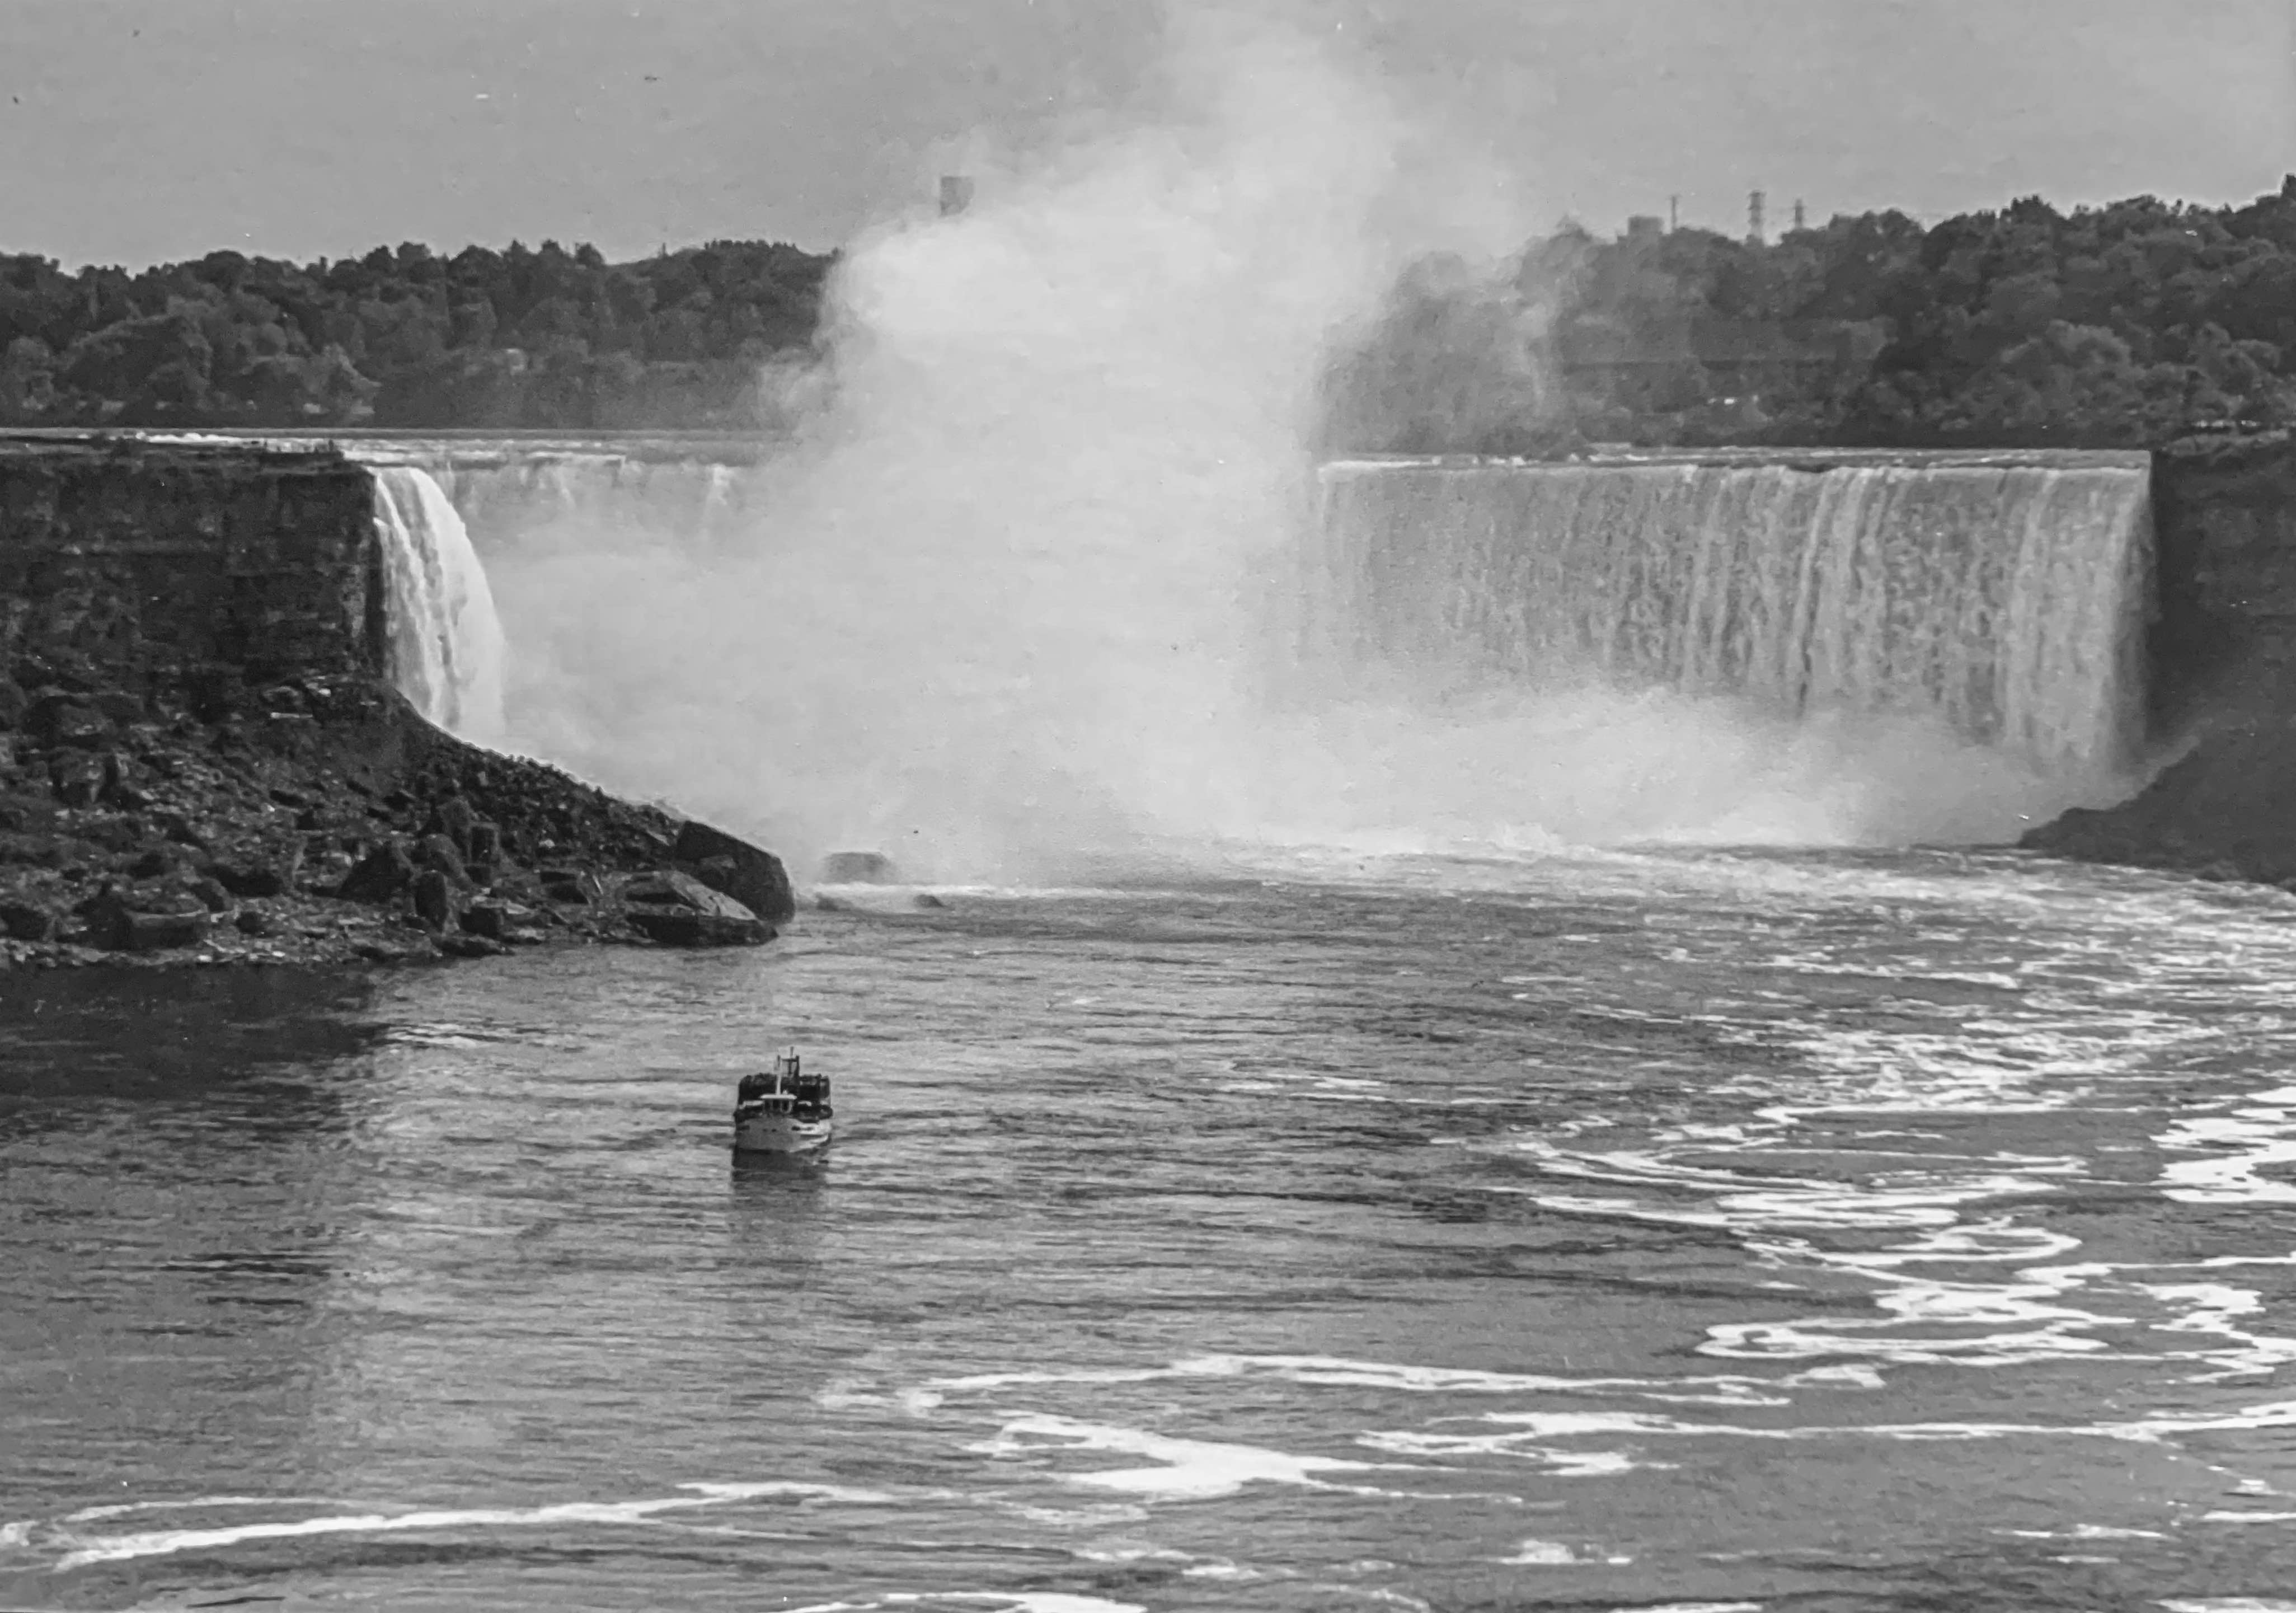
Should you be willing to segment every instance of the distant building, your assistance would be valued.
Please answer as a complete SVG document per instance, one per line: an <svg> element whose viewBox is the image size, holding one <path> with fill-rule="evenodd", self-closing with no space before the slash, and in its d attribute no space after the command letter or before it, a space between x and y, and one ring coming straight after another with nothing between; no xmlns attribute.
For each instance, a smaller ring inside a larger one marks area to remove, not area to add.
<svg viewBox="0 0 2296 1613"><path fill-rule="evenodd" d="M968 176L944 176L939 179L939 213L943 218L962 213L967 209L974 194L974 181Z"/></svg>
<svg viewBox="0 0 2296 1613"><path fill-rule="evenodd" d="M1631 242L1655 240L1666 233L1664 221L1655 216L1636 215L1628 219L1625 238Z"/></svg>

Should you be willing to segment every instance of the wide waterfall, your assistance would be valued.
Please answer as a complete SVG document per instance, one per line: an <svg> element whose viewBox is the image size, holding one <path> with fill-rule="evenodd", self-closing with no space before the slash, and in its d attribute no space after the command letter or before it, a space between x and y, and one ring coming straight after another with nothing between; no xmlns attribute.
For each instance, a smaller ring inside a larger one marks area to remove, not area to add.
<svg viewBox="0 0 2296 1613"><path fill-rule="evenodd" d="M398 687L430 721L479 743L498 743L503 736L506 646L488 583L460 514L440 484L427 471L407 465L375 465L375 523L385 558L390 672Z"/></svg>
<svg viewBox="0 0 2296 1613"><path fill-rule="evenodd" d="M1307 588L1313 651L1465 680L1550 686L1574 680L1743 695L1792 714L1877 712L1937 717L1964 739L1999 748L2046 773L2095 772L2124 765L2142 741L2143 652L2152 561L2146 462L2139 456L2058 455L2041 457L1833 456L1792 463L1717 459L1541 464L1349 460L1323 467L1320 549Z"/></svg>

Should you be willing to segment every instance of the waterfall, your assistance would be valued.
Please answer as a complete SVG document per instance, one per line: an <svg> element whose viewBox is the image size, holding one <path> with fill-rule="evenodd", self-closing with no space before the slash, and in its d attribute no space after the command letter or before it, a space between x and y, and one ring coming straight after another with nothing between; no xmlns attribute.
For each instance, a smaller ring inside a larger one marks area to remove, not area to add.
<svg viewBox="0 0 2296 1613"><path fill-rule="evenodd" d="M506 647L488 584L461 517L438 481L424 470L403 464L373 465L375 523L382 547L387 586L390 671L397 687L430 720L465 738L486 744L500 743L504 730L503 706Z"/></svg>
<svg viewBox="0 0 2296 1613"><path fill-rule="evenodd" d="M2046 774L2108 770L2125 765L2142 742L2143 653L2152 568L2147 465L2141 457L2095 454L2013 462L1988 457L1831 456L1816 463L1600 461L1566 464L1341 461L1323 467L1319 557L1307 587L1313 652L1480 682L1546 684L1595 678L1613 686L1741 695L1789 712L1875 712L1935 716L1964 738L2004 750Z"/></svg>
<svg viewBox="0 0 2296 1613"><path fill-rule="evenodd" d="M584 527L598 532L645 531L676 534L691 541L718 544L748 528L756 477L749 467L696 458L669 458L602 451L552 451L511 457L446 455L430 463L449 499L491 549L536 541L547 546Z"/></svg>

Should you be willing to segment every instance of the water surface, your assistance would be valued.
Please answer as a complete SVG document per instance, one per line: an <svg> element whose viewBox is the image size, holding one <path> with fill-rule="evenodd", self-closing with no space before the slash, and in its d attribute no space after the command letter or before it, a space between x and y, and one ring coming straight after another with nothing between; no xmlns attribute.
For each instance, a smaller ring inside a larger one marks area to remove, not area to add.
<svg viewBox="0 0 2296 1613"><path fill-rule="evenodd" d="M13 978L0 991L0 1603L44 1607L727 1608L1105 1612L1106 1609L2233 1609L2296 1606L2296 1337L2280 1333L2296 1284L2294 899L1998 855L1627 855L1488 860L1329 854L1271 859L1231 878L1135 891L862 893L763 952L694 956L608 949L346 980L278 975ZM725 1148L733 1080L789 1039L837 1078L840 1139L819 1166L735 1166Z"/></svg>

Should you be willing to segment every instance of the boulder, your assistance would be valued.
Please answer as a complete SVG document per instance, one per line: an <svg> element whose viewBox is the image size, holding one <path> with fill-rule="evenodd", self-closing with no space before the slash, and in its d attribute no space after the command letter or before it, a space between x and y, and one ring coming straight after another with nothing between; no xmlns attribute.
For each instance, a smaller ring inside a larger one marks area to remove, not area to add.
<svg viewBox="0 0 2296 1613"><path fill-rule="evenodd" d="M139 695L128 690L114 687L96 690L87 703L112 724L127 726L144 721L149 714L146 702Z"/></svg>
<svg viewBox="0 0 2296 1613"><path fill-rule="evenodd" d="M126 870L132 878L142 879L163 877L179 871L188 865L188 854L184 849L171 844L150 846Z"/></svg>
<svg viewBox="0 0 2296 1613"><path fill-rule="evenodd" d="M51 747L100 748L111 731L111 721L89 700L66 694L51 692L33 700L25 716L24 727L40 745Z"/></svg>
<svg viewBox="0 0 2296 1613"><path fill-rule="evenodd" d="M235 926L242 934L254 937L272 936L280 933L280 925L271 915L258 908L242 908L234 918Z"/></svg>
<svg viewBox="0 0 2296 1613"><path fill-rule="evenodd" d="M753 916L736 917L674 906L632 908L628 918L632 926L652 941L664 945L698 947L762 944L775 939L775 929Z"/></svg>
<svg viewBox="0 0 2296 1613"><path fill-rule="evenodd" d="M597 901L603 895L603 886L595 875L585 869L547 868L537 871L543 893L551 901L575 904L589 904Z"/></svg>
<svg viewBox="0 0 2296 1613"><path fill-rule="evenodd" d="M773 854L696 819L682 824L671 854L674 860L706 884L738 901L770 925L784 924L795 916L795 896L782 861Z"/></svg>
<svg viewBox="0 0 2296 1613"><path fill-rule="evenodd" d="M469 857L472 852L472 832L479 821L479 814L465 797L456 793L435 804L425 828L426 835L442 835L452 843L458 857Z"/></svg>
<svg viewBox="0 0 2296 1613"><path fill-rule="evenodd" d="M380 903L391 901L414 882L416 869L404 847L394 839L381 843L353 867L338 889L338 894L347 900Z"/></svg>
<svg viewBox="0 0 2296 1613"><path fill-rule="evenodd" d="M753 919L758 917L744 904L682 871L672 870L633 876L622 885L619 893L624 901L636 905L678 908L742 920Z"/></svg>
<svg viewBox="0 0 2296 1613"><path fill-rule="evenodd" d="M430 929L444 932L452 927L455 920L457 902L454 884L444 871L434 867L423 868L416 874L412 884L412 901L416 917Z"/></svg>
<svg viewBox="0 0 2296 1613"><path fill-rule="evenodd" d="M504 860L501 832L497 825L481 820L472 825L468 837L467 856L471 862L498 865Z"/></svg>
<svg viewBox="0 0 2296 1613"><path fill-rule="evenodd" d="M107 778L102 756L83 752L68 752L53 759L49 769L52 793L59 803L70 808L84 808L94 806L102 797Z"/></svg>
<svg viewBox="0 0 2296 1613"><path fill-rule="evenodd" d="M823 861L819 876L824 883L890 883L898 877L898 871L890 857L875 852L839 852L829 854Z"/></svg>
<svg viewBox="0 0 2296 1613"><path fill-rule="evenodd" d="M158 814L153 820L157 827L172 841L198 849L207 849L208 835L184 813L169 811Z"/></svg>
<svg viewBox="0 0 2296 1613"><path fill-rule="evenodd" d="M467 888L472 882L460 852L451 836L439 833L430 833L422 837L413 855L419 867L435 870L444 875L456 888Z"/></svg>
<svg viewBox="0 0 2296 1613"><path fill-rule="evenodd" d="M210 860L205 871L232 895L245 898L271 898L292 893L304 852L299 844L267 855L260 854ZM393 890L386 894L353 899L385 901L397 893Z"/></svg>
<svg viewBox="0 0 2296 1613"><path fill-rule="evenodd" d="M152 913L130 911L127 917L124 950L133 952L145 952L196 945L205 940L212 919L206 912L183 912Z"/></svg>
<svg viewBox="0 0 2296 1613"><path fill-rule="evenodd" d="M509 927L507 909L498 902L480 902L473 904L460 916L460 926L464 933L496 941L504 940Z"/></svg>
<svg viewBox="0 0 2296 1613"><path fill-rule="evenodd" d="M399 943L373 941L357 942L352 948L353 955L365 961L380 964L396 964L433 959L438 955L436 945L427 938Z"/></svg>
<svg viewBox="0 0 2296 1613"><path fill-rule="evenodd" d="M134 888L124 890L108 885L94 896L78 904L78 909L85 923L86 943L107 951L143 952L193 945L205 939L211 919L206 910L178 906L181 894Z"/></svg>
<svg viewBox="0 0 2296 1613"><path fill-rule="evenodd" d="M12 940L43 942L56 935L61 916L55 909L20 899L0 901L0 928Z"/></svg>
<svg viewBox="0 0 2296 1613"><path fill-rule="evenodd" d="M110 817L95 819L79 825L79 833L82 838L116 854L125 854L139 851L145 844L146 830L142 824L131 817Z"/></svg>
<svg viewBox="0 0 2296 1613"><path fill-rule="evenodd" d="M101 753L102 778L98 798L106 804L127 809L139 808L150 804L151 797L144 787L142 775L131 757L119 751L106 751Z"/></svg>
<svg viewBox="0 0 2296 1613"><path fill-rule="evenodd" d="M437 944L440 951L449 956L466 959L506 955L511 949L499 940L478 934L465 933L442 934L438 938Z"/></svg>

